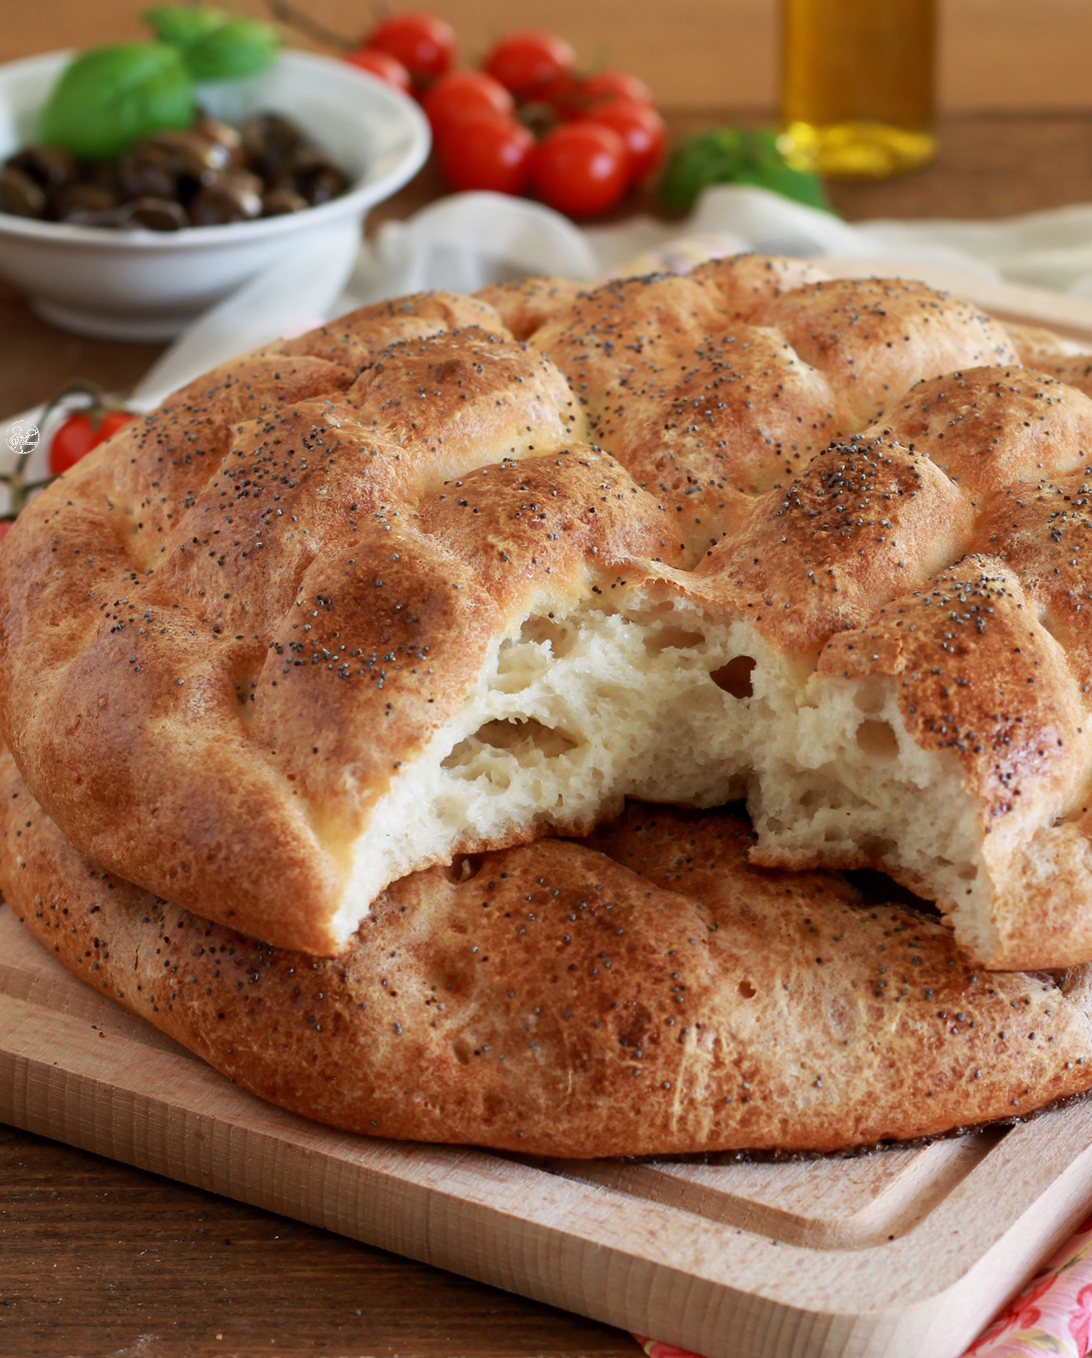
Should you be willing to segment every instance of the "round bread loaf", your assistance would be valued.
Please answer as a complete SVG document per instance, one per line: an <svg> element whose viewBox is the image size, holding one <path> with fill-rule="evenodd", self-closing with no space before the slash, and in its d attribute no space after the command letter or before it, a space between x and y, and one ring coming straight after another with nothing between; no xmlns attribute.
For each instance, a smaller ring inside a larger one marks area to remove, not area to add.
<svg viewBox="0 0 1092 1358"><path fill-rule="evenodd" d="M550 839L423 871L383 892L346 952L328 961L270 946L161 900L99 869L71 845L37 805L5 751L0 758L0 887L16 915L78 976L179 1040L239 1084L290 1109L347 1130L403 1139L467 1143L555 1156L647 1155L731 1150L832 1151L1024 1115L1092 1085L1092 1025L1086 968L1054 978L973 972L940 923L904 906L866 904L852 884L832 874L766 872L747 863L750 828L737 815L632 805L585 845Z"/></svg>
<svg viewBox="0 0 1092 1358"><path fill-rule="evenodd" d="M753 861L776 867L878 867L941 906L974 962L1000 968L1060 968L1092 959L1088 649L1080 614L1092 595L1086 461L1092 445L1092 399L1017 360L1070 367L1084 361L917 283L826 280L798 263L745 256L701 266L687 276L623 280L589 291L549 280L489 289L477 299L428 294L368 309L209 374L126 428L33 501L0 548L0 727L31 790L72 843L105 868L172 902L281 947L337 956L392 882L464 854L514 847L548 834L580 835L619 811L625 797L710 808L745 795L756 832Z"/></svg>

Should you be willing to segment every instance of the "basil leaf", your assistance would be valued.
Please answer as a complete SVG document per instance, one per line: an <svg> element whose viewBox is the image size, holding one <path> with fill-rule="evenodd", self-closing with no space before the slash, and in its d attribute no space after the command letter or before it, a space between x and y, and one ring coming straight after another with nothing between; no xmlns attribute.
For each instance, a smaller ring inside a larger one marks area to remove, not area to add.
<svg viewBox="0 0 1092 1358"><path fill-rule="evenodd" d="M790 168L777 148L777 135L767 129L753 131L729 127L691 137L681 145L670 160L660 187L660 196L668 207L689 212L705 187L722 183L742 183L764 188L810 206L830 211L830 205L819 177Z"/></svg>
<svg viewBox="0 0 1092 1358"><path fill-rule="evenodd" d="M78 157L111 159L122 155L132 143L159 130L189 128L195 115L192 81L178 51L169 45L145 43L95 49L78 56L60 75L40 116L38 136L43 143L63 148Z"/></svg>
<svg viewBox="0 0 1092 1358"><path fill-rule="evenodd" d="M273 61L280 43L280 36L270 25L248 18L231 18L187 47L184 53L186 63L194 80L201 83L253 76L265 70Z"/></svg>
<svg viewBox="0 0 1092 1358"><path fill-rule="evenodd" d="M730 182L743 165L745 153L744 135L738 128L724 128L713 132L690 137L676 150L670 159L660 186L660 195L666 205L681 211L690 211L704 188L711 184Z"/></svg>
<svg viewBox="0 0 1092 1358"><path fill-rule="evenodd" d="M147 11L143 16L144 20L152 29L159 41L184 50L225 24L230 16L223 10L188 6L164 6Z"/></svg>

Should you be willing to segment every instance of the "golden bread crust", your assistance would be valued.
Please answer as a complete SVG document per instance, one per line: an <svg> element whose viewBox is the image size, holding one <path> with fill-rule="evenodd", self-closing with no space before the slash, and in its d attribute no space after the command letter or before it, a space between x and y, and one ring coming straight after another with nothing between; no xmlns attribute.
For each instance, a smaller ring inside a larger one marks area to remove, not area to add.
<svg viewBox="0 0 1092 1358"><path fill-rule="evenodd" d="M574 1157L754 1149L829 1151L1025 1114L1092 1084L1089 1023L1077 975L1063 987L1026 975L975 975L937 922L899 906L869 906L837 875L766 873L747 864L747 823L723 813L699 815L635 806L585 845L548 840L417 874L385 892L346 953L329 961L271 947L160 900L93 866L38 808L6 751L0 759L0 886L15 913L74 973L185 1044L247 1089L308 1116L356 1132Z"/></svg>
<svg viewBox="0 0 1092 1358"><path fill-rule="evenodd" d="M984 919L957 934L978 960L1000 966L1064 965L1092 958L1092 867L1086 847L1089 652L1079 614L1092 589L1083 543L1092 401L1078 389L1018 367L1008 332L969 305L909 282L823 280L798 263L740 256L677 276L624 280L589 290L540 279L466 298L431 293L374 306L205 376L123 431L33 501L0 548L0 729L32 791L67 836L96 863L175 903L281 945L332 956L344 945L372 896L395 878L473 849L513 846L544 832L585 832L640 782L604 784L599 802L572 809L557 797L497 829L480 830L469 814L456 834L366 870L369 845L385 851L409 802L409 772L473 734L457 725L497 675L501 650L525 641L522 628L583 612L606 634L613 616L649 628L648 656L732 627L793 685L794 720L823 696L887 685L915 789L943 784L976 859ZM964 888L892 860L877 832L837 844L819 828L806 846L756 811L757 855L769 866L880 865L958 913ZM728 652L705 665L716 703L751 701ZM710 803L707 785L672 793L672 799ZM793 815L817 793L800 785ZM1037 873L1031 846L1050 859Z"/></svg>
<svg viewBox="0 0 1092 1358"><path fill-rule="evenodd" d="M474 297L495 309L509 332L518 340L527 340L554 313L569 306L585 288L572 281L546 277L535 277L523 280L487 286L476 293Z"/></svg>

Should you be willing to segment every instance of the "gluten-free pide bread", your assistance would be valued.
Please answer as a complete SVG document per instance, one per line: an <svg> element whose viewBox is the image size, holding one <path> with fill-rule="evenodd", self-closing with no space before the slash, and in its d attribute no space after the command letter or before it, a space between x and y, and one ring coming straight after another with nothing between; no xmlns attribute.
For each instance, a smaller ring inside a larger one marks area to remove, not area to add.
<svg viewBox="0 0 1092 1358"><path fill-rule="evenodd" d="M1087 967L1061 979L974 971L939 922L895 905L866 905L853 885L834 874L770 872L748 864L749 826L736 815L633 806L584 845L551 838L418 873L382 892L347 951L329 961L256 942L103 872L70 844L39 808L5 751L0 757L0 887L14 912L75 974L184 1043L242 1086L295 1111L344 1129L402 1139L442 1141L574 1157L734 1150L831 1151L1014 1117L1083 1091L1092 1081Z"/></svg>
<svg viewBox="0 0 1092 1358"><path fill-rule="evenodd" d="M1019 357L1080 377L1080 360L917 283L829 281L792 262L746 258L703 265L688 276L620 281L589 292L550 282L489 290L476 300L428 294L369 309L209 374L124 431L31 503L0 551L0 728L30 789L70 841L94 862L169 901L278 946L336 956L390 884L461 855L587 832L632 797L709 808L745 794L755 826L752 861L787 868L878 866L939 905L977 965L1060 968L1092 958L1092 878L1086 805L1090 671L1087 471L1092 404L1080 389L1019 365Z"/></svg>

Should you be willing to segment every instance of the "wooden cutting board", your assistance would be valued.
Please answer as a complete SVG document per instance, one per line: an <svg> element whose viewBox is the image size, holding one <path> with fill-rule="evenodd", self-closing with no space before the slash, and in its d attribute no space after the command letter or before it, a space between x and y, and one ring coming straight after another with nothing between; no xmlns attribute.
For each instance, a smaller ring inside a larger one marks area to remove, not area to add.
<svg viewBox="0 0 1092 1358"><path fill-rule="evenodd" d="M334 1132L254 1099L145 1023L75 980L30 937L0 902L0 1121L43 1135L715 1358L954 1358L1092 1207L1092 1101L1010 1128L861 1158L773 1164L704 1165L686 1163L540 1162L465 1149L392 1143ZM890 261L823 260L822 265L839 276L902 275L958 292L1002 317L1053 327L1092 348L1092 302Z"/></svg>
<svg viewBox="0 0 1092 1358"><path fill-rule="evenodd" d="M0 904L0 1120L91 1151L717 1358L953 1358L1078 1222L1092 1201L1092 1101L1019 1126L861 1158L774 1164L704 1165L687 1163L537 1162L467 1149L399 1144L338 1133L264 1103L246 1093L144 1022L72 978Z"/></svg>

